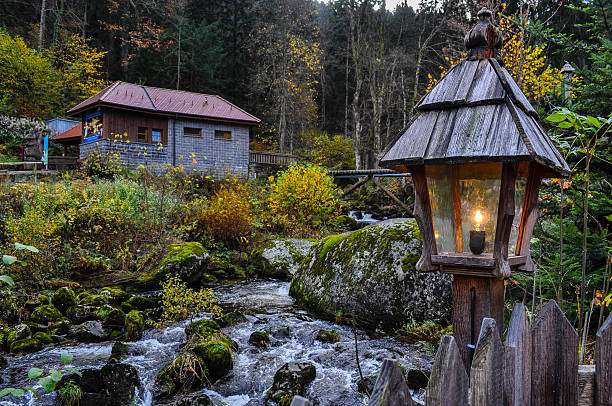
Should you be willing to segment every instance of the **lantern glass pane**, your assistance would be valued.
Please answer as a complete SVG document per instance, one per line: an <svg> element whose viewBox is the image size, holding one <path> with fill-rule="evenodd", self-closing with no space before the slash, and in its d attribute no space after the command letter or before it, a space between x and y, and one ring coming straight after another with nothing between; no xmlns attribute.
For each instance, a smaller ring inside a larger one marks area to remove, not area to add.
<svg viewBox="0 0 612 406"><path fill-rule="evenodd" d="M490 255L493 251L500 191L502 163L478 163L476 164L450 165L436 165L426 166L426 170L434 228L438 253L471 253L470 244L471 240L475 234L484 233L484 244L482 248L482 255Z"/></svg>

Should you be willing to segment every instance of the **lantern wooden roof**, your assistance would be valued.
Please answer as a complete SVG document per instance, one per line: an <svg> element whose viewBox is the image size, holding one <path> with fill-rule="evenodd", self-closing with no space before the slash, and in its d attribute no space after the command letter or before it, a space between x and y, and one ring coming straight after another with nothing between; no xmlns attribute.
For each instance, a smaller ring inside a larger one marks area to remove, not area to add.
<svg viewBox="0 0 612 406"><path fill-rule="evenodd" d="M501 45L501 39L489 20L491 14L487 9L479 12L480 22L466 36L465 43L469 51L468 58L451 69L417 105L418 114L408 128L389 144L382 154L378 165L404 171L407 166L430 164L447 164L473 162L500 162L533 161L549 169L548 176L568 176L570 169L552 141L547 135L539 123L537 113L508 72L499 62L498 49Z"/></svg>

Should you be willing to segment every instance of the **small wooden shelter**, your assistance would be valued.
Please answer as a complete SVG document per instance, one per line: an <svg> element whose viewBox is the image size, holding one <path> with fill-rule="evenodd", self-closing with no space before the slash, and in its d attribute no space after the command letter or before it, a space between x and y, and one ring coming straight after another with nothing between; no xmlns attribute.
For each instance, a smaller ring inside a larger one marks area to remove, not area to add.
<svg viewBox="0 0 612 406"><path fill-rule="evenodd" d="M423 272L441 270L454 275L453 287L454 309L453 320L454 334L467 367L471 361L471 353L483 318L492 316L503 331L503 279L508 278L512 271L531 272L534 267L529 250L530 239L538 216L538 193L541 181L546 177L566 177L570 172L569 167L538 121L537 113L503 65L500 50L502 43L501 36L490 20L492 12L483 8L478 14L479 22L466 36L464 42L468 52L467 58L450 70L416 106L418 113L409 127L390 143L381 156L379 166L412 173L415 190L415 214L423 240L422 255L416 268Z"/></svg>

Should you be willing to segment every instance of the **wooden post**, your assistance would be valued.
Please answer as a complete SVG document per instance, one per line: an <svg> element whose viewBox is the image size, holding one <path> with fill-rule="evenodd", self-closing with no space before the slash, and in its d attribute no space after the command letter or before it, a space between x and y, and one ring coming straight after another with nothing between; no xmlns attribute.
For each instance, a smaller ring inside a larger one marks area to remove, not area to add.
<svg viewBox="0 0 612 406"><path fill-rule="evenodd" d="M504 307L504 285L502 280L492 277L469 276L454 274L452 287L453 291L453 333L466 370L470 369L472 355L484 317L488 317L495 320L500 338L503 334L504 319L503 315Z"/></svg>
<svg viewBox="0 0 612 406"><path fill-rule="evenodd" d="M610 315L597 333L596 340L596 352L595 356L596 370L596 406L612 406L612 315Z"/></svg>
<svg viewBox="0 0 612 406"><path fill-rule="evenodd" d="M411 394L397 361L390 359L385 359L383 363L370 398L368 406L410 406L414 405Z"/></svg>
<svg viewBox="0 0 612 406"><path fill-rule="evenodd" d="M451 336L443 336L437 352L425 395L425 406L440 406L445 405L462 406L466 406L468 402L469 379L466 371L458 348L455 339Z"/></svg>
<svg viewBox="0 0 612 406"><path fill-rule="evenodd" d="M469 404L472 406L503 406L503 402L504 396L502 388L503 384L503 371L504 361L503 357L504 349L497 325L494 319L484 317L471 367Z"/></svg>
<svg viewBox="0 0 612 406"><path fill-rule="evenodd" d="M532 406L573 406L578 404L578 335L554 300L550 300L535 323L532 328Z"/></svg>

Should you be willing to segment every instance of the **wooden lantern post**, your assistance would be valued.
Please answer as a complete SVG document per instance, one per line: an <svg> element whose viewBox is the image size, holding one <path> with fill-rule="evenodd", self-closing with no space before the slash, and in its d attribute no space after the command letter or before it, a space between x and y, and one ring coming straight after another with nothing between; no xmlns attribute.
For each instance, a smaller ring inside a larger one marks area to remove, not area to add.
<svg viewBox="0 0 612 406"><path fill-rule="evenodd" d="M453 333L465 365L468 369L483 318L494 318L502 336L504 323L504 281L514 272L533 272L534 266L529 250L530 239L538 216L538 191L544 177L566 177L571 170L538 122L538 115L503 65L499 52L502 42L499 32L490 21L491 12L484 8L478 13L479 21L466 36L464 42L468 52L467 58L450 70L416 106L418 113L409 127L387 146L378 165L412 174L415 192L414 214L423 238L422 254L416 269L421 272L440 271L453 275Z"/></svg>

